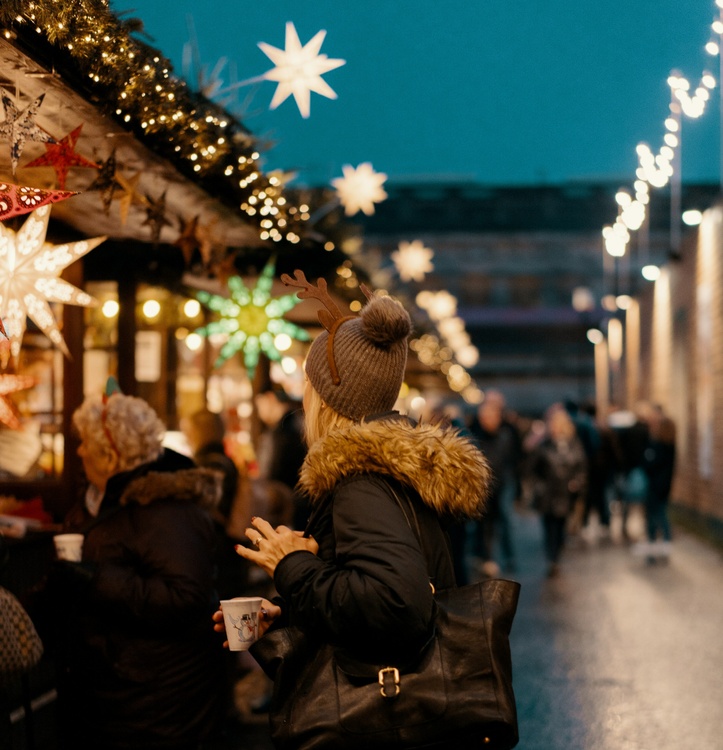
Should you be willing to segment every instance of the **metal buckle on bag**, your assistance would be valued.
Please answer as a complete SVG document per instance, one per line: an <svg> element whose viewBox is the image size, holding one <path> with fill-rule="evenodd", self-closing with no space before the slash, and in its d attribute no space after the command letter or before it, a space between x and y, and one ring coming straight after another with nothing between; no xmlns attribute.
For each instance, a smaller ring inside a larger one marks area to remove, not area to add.
<svg viewBox="0 0 723 750"><path fill-rule="evenodd" d="M378 681L381 686L380 693L386 699L392 699L397 697L400 692L400 677L398 669L394 667L387 667L379 670L378 677ZM387 683L392 681L393 679L394 690L393 694L387 693Z"/></svg>

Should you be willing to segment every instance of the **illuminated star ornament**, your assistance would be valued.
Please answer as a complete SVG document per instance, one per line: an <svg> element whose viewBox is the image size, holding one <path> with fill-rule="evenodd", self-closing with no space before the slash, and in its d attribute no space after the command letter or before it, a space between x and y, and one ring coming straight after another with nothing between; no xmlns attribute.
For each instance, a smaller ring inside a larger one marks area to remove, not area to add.
<svg viewBox="0 0 723 750"><path fill-rule="evenodd" d="M277 81L278 85L270 105L270 109L275 109L292 94L303 118L308 118L310 114L310 91L335 100L337 96L332 88L322 79L321 75L345 64L345 59L329 59L326 54L318 54L326 34L325 30L319 31L306 45L302 46L293 22L286 22L285 50L279 49L263 42L257 44L267 57L274 63L275 67L263 74L261 80Z"/></svg>
<svg viewBox="0 0 723 750"><path fill-rule="evenodd" d="M232 276L228 282L231 299L203 291L196 292L197 298L211 310L220 313L221 319L197 330L200 335L226 334L230 337L222 347L214 366L219 367L238 351L243 351L245 364L249 377L253 377L261 351L270 359L277 361L282 358L273 341L278 334L284 333L299 341L309 341L309 335L305 330L283 319L283 315L301 302L294 293L273 299L270 294L276 265L273 260L267 264L253 289L247 288L240 277Z"/></svg>
<svg viewBox="0 0 723 750"><path fill-rule="evenodd" d="M61 201L76 195L77 192L61 190L47 190L26 186L21 186L0 181L0 222L4 221L18 215L28 213L42 206Z"/></svg>
<svg viewBox="0 0 723 750"><path fill-rule="evenodd" d="M331 184L337 191L340 202L344 206L346 215L351 216L361 211L367 215L372 215L374 211L374 204L382 201L388 197L382 186L387 178L387 174L375 172L370 162L363 162L356 169L350 165L343 165L343 177L334 179Z"/></svg>
<svg viewBox="0 0 723 750"><path fill-rule="evenodd" d="M65 190L68 172L71 167L78 167L100 169L99 165L77 153L75 147L82 129L82 123L59 141L45 145L46 153L25 165L27 167L51 166L56 173L60 190Z"/></svg>
<svg viewBox="0 0 723 750"><path fill-rule="evenodd" d="M5 121L0 124L0 137L10 141L12 170L14 176L26 140L48 143L55 143L54 139L34 123L34 119L44 98L44 93L32 101L24 110L20 111L7 93L3 91L0 96L5 113Z"/></svg>
<svg viewBox="0 0 723 750"><path fill-rule="evenodd" d="M113 195L113 199L119 200L119 205L121 226L126 226L128 215L131 205L136 204L144 206L148 205L147 200L138 191L138 187L141 175L141 171L130 177L125 177L121 172L116 172L114 176L115 182L122 192Z"/></svg>
<svg viewBox="0 0 723 750"><path fill-rule="evenodd" d="M419 282L423 281L425 274L429 273L434 270L433 264L431 262L434 252L429 248L425 247L423 243L419 240L415 240L411 243L403 241L399 243L398 250L392 253L391 257L396 267L402 281L409 281L413 280Z"/></svg>
<svg viewBox="0 0 723 750"><path fill-rule="evenodd" d="M17 392L32 387L36 382L34 378L30 376L11 374L0 375L0 422L12 430L17 430L21 428L20 415L17 408L13 402L8 396L11 393Z"/></svg>
<svg viewBox="0 0 723 750"><path fill-rule="evenodd" d="M10 343L10 350L13 357L17 357L26 325L26 317L30 317L49 339L68 356L68 350L48 302L89 306L97 304L96 300L85 292L59 278L62 271L73 262L87 253L107 238L101 237L54 246L45 242L50 214L50 206L44 206L31 213L17 234L0 223L0 312Z"/></svg>

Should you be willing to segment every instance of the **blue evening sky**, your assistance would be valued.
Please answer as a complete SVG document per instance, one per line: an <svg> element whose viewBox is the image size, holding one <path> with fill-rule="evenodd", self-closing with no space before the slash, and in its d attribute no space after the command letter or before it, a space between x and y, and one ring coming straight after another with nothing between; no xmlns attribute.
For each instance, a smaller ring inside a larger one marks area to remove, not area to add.
<svg viewBox="0 0 723 750"><path fill-rule="evenodd" d="M224 56L228 61L220 76L227 83L235 67L237 81L260 75L273 66L256 44L261 41L283 49L286 20L294 22L303 45L321 28L328 32L320 52L348 63L323 77L339 96L333 101L312 93L310 119L302 119L292 97L274 111L267 110L277 84L268 81L239 90L237 112L250 130L276 144L266 155L266 167L298 170L297 184L324 184L341 174L342 165L368 161L392 181L457 178L495 185L555 183L571 180L620 180L622 187L634 181L636 144L645 140L656 153L662 143L670 96L666 78L676 67L696 86L706 67L718 77L718 59L703 51L718 11L713 0L295 0L111 0L112 9L141 18L153 44L171 59L178 74L184 74L184 45L189 39L189 18L193 19L201 62L210 69ZM685 182L719 180L719 93L716 88L702 120L684 120L682 162Z"/></svg>

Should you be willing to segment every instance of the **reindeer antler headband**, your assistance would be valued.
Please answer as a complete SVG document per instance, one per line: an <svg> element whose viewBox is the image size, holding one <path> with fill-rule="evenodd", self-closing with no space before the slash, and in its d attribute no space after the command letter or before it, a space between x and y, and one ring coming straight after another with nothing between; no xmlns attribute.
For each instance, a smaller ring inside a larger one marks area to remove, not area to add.
<svg viewBox="0 0 723 750"><path fill-rule="evenodd" d="M322 278L318 279L316 287L307 280L303 271L296 269L293 278L286 274L282 274L280 278L285 285L302 289L297 294L300 299L317 299L327 308L318 310L318 319L329 335L327 341L327 357L333 384L338 386L341 381L334 357L334 338L337 330L344 322L358 318L354 315L344 316L340 309L329 294L326 281ZM373 293L362 283L361 288L368 300L372 299Z"/></svg>

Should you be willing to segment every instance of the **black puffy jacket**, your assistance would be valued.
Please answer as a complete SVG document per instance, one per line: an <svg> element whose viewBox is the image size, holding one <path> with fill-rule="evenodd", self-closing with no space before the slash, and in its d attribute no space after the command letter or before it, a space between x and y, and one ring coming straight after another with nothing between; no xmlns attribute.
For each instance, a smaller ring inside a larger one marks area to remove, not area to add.
<svg viewBox="0 0 723 750"><path fill-rule="evenodd" d="M193 468L191 460L167 450L158 460L110 478L98 517L93 520L82 507L70 512L65 529L85 533L82 564L70 567L76 581L66 589L74 604L61 689L61 709L70 711L65 720L71 735L92 739L96 748L164 748L204 738L218 719L222 649L210 626L210 618L218 603L214 588L215 532L207 507L218 501L221 486L213 473ZM86 585L78 584L85 572Z"/></svg>
<svg viewBox="0 0 723 750"><path fill-rule="evenodd" d="M300 486L312 500L313 508L307 531L321 545L317 556L301 550L284 557L276 568L275 583L289 621L310 633L353 651L360 658L372 661L412 658L430 636L433 608L432 584L437 590L454 586L454 574L442 524L456 516L477 515L482 509L489 470L484 457L470 441L436 425L417 425L395 414L332 433L312 446L302 468ZM390 485L413 502L422 537L422 551L416 534L390 490Z"/></svg>

